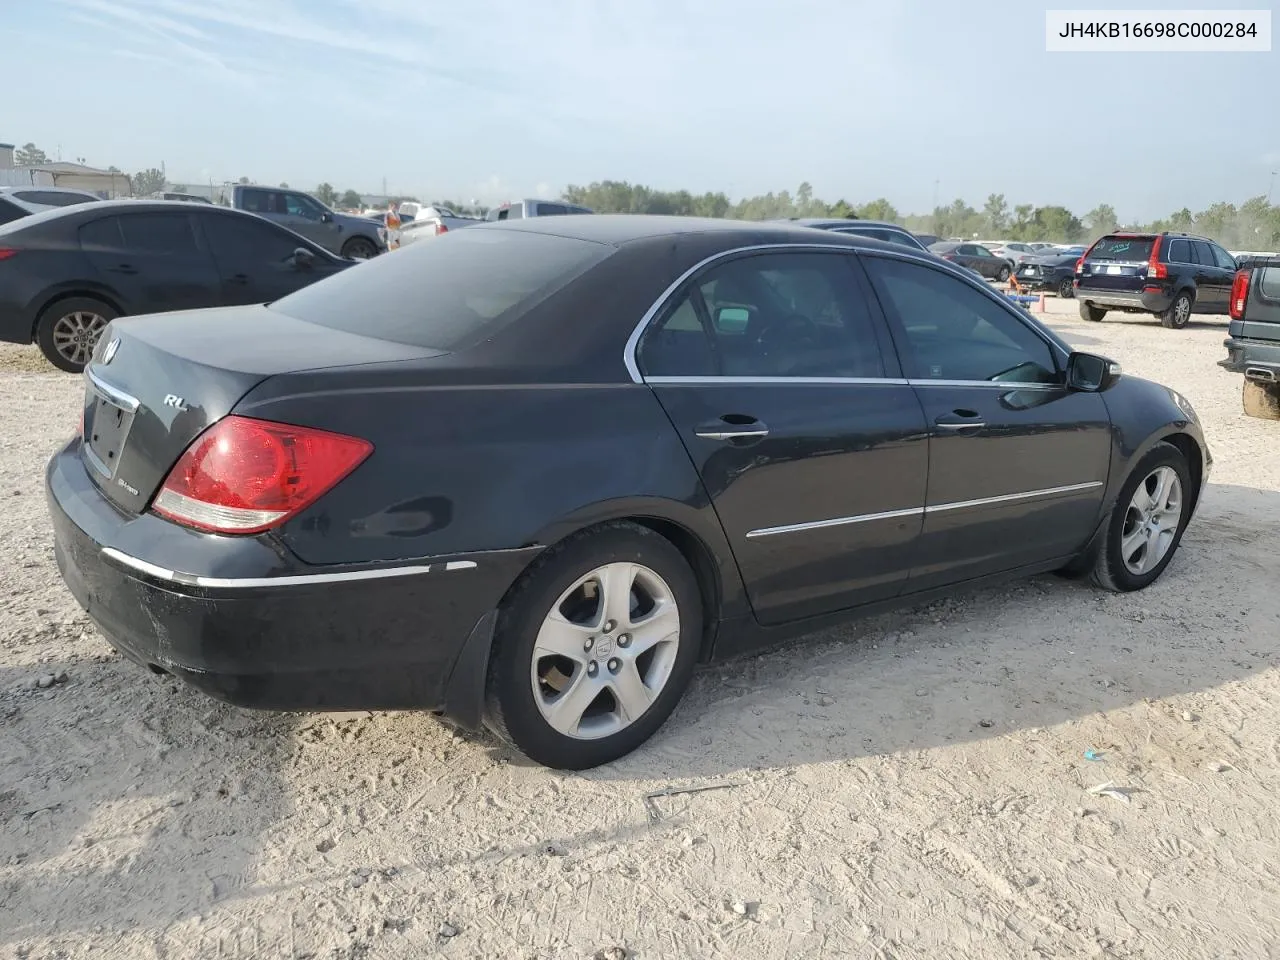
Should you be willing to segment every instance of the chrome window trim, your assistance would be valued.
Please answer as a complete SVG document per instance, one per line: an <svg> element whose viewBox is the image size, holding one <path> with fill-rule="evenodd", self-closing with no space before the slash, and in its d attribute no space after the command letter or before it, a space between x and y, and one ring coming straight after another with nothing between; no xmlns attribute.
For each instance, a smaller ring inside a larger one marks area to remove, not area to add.
<svg viewBox="0 0 1280 960"><path fill-rule="evenodd" d="M475 569L478 563L468 560L458 560L351 571L266 577L251 577L229 578L200 576L167 569L130 555L112 547L104 547L101 552L104 557L155 578L185 585L210 588L244 588L297 586L389 578L439 572Z"/></svg>
<svg viewBox="0 0 1280 960"><path fill-rule="evenodd" d="M894 378L822 377L783 377L719 376L702 375L698 376L668 376L648 377L645 382L652 385L711 385L734 384L777 385L858 385L865 386L886 385L920 387L938 386L943 387L967 387L999 389L1005 392L1015 392L1027 390L1066 390L1064 385L1035 382L943 380Z"/></svg>
<svg viewBox="0 0 1280 960"><path fill-rule="evenodd" d="M1080 492L1105 486L1101 481L1086 482L971 500L951 502L863 515L835 518L755 529L746 534L746 539L754 539L781 534L814 530L873 521L931 514Z"/></svg>
<svg viewBox="0 0 1280 960"><path fill-rule="evenodd" d="M94 373L90 367L86 367L84 371L85 376L93 388L105 398L130 413L135 413L140 405L140 401L126 392L107 383Z"/></svg>
<svg viewBox="0 0 1280 960"><path fill-rule="evenodd" d="M968 284L1001 308L1013 319L1031 331L1045 343L1055 357L1065 362L1070 352L1033 324L1029 324L1006 299L993 293L985 281L979 283L968 270L952 265L927 249L919 251L888 246L872 248L829 243L790 243L781 242L743 246L720 251L705 258L689 268L667 287L642 316L624 345L623 362L632 382L636 384L664 382L674 382L674 378L651 378L647 381L639 371L636 354L639 341L650 324L684 283L702 269L720 260L740 254L767 251L800 252L836 252L854 256L875 256L915 263L932 268ZM911 382L969 386L989 383L985 381L922 381ZM724 380L729 378L709 377L696 379ZM838 233L831 229L825 233Z"/></svg>

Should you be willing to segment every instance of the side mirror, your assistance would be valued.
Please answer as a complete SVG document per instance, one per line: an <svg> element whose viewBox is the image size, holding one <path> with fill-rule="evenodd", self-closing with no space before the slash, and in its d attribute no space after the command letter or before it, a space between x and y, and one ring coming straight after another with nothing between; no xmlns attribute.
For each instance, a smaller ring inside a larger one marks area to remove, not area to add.
<svg viewBox="0 0 1280 960"><path fill-rule="evenodd" d="M326 223L332 222L334 218L331 212L324 212L321 216L320 221Z"/></svg>
<svg viewBox="0 0 1280 960"><path fill-rule="evenodd" d="M1102 356L1081 352L1073 352L1068 359L1066 375L1068 389L1084 392L1102 392L1114 385L1121 378L1121 369L1118 363Z"/></svg>
<svg viewBox="0 0 1280 960"><path fill-rule="evenodd" d="M716 311L715 323L717 330L721 332L736 333L743 331L748 325L750 317L749 309L742 307L721 307Z"/></svg>
<svg viewBox="0 0 1280 960"><path fill-rule="evenodd" d="M311 270L314 264L314 256L311 251L302 247L296 248L291 258L293 265L298 271L307 271Z"/></svg>

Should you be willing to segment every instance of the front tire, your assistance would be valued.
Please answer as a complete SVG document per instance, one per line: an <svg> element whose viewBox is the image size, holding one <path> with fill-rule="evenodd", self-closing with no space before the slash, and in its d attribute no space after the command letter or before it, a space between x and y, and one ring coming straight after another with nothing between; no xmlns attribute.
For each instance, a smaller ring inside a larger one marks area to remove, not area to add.
<svg viewBox="0 0 1280 960"><path fill-rule="evenodd" d="M44 356L58 369L72 373L81 373L88 362L98 339L108 323L118 316L118 312L104 301L90 297L70 297L51 304L40 314L36 326L36 341Z"/></svg>
<svg viewBox="0 0 1280 960"><path fill-rule="evenodd" d="M356 237L347 241L342 248L342 256L351 259L363 260L370 259L378 255L378 249L369 239L361 237Z"/></svg>
<svg viewBox="0 0 1280 960"><path fill-rule="evenodd" d="M1007 265L1000 268L996 278L997 282L1003 283L1008 281L1011 275L1011 268Z"/></svg>
<svg viewBox="0 0 1280 960"><path fill-rule="evenodd" d="M1096 307L1091 304L1082 302L1079 306L1079 313L1082 319L1092 322L1100 322L1106 314L1107 310Z"/></svg>
<svg viewBox="0 0 1280 960"><path fill-rule="evenodd" d="M1160 315L1162 325L1171 329L1182 329L1186 327L1190 318L1194 301L1190 291L1183 290L1178 293L1168 309Z"/></svg>
<svg viewBox="0 0 1280 960"><path fill-rule="evenodd" d="M1096 586L1115 592L1143 590L1161 576L1176 551L1190 513L1194 494L1187 462L1180 450L1167 442L1160 442L1141 458L1125 482L1106 522L1105 537L1096 557L1091 578Z"/></svg>
<svg viewBox="0 0 1280 960"><path fill-rule="evenodd" d="M1066 278L1061 280L1058 286L1057 293L1060 299L1071 299L1074 295L1074 286L1071 278Z"/></svg>
<svg viewBox="0 0 1280 960"><path fill-rule="evenodd" d="M1272 420L1280 420L1280 384L1262 383L1245 379L1243 384L1242 397L1244 413L1248 416Z"/></svg>
<svg viewBox="0 0 1280 960"><path fill-rule="evenodd" d="M542 555L511 591L499 615L486 685L486 725L500 738L537 763L558 769L579 770L618 760L653 735L672 712L688 684L698 658L703 626L703 603L697 579L681 552L665 538L641 525L614 521L577 534Z"/></svg>

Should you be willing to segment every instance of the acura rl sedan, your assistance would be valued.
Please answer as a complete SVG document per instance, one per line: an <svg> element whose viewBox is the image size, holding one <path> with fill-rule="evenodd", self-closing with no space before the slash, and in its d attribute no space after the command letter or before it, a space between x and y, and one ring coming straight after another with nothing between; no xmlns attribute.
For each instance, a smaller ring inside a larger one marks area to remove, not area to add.
<svg viewBox="0 0 1280 960"><path fill-rule="evenodd" d="M742 654L840 618L995 580L1059 570L1118 592L1144 589L1167 569L1204 487L1212 462L1194 411L1181 395L1069 346L963 269L904 246L790 225L640 216L569 216L477 225L337 274L269 304L112 320L87 364L81 429L49 461L45 482L64 582L123 655L237 705L282 710L425 709L472 729L484 726L538 763L581 769L620 758L654 734L673 710L698 663Z"/></svg>

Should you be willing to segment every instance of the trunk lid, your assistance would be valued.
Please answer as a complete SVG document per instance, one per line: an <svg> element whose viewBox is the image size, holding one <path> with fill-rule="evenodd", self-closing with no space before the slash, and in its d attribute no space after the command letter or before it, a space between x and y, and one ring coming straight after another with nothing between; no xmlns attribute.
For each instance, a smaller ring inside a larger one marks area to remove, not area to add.
<svg viewBox="0 0 1280 960"><path fill-rule="evenodd" d="M271 376L288 372L438 356L440 351L390 342L311 324L259 306L119 318L107 327L85 372L84 433L81 454L95 483L115 505L133 515L144 510L180 455L204 429L227 415L248 391Z"/></svg>
<svg viewBox="0 0 1280 960"><path fill-rule="evenodd" d="M1080 285L1091 289L1123 291L1141 293L1148 280L1149 264L1156 238L1152 236L1115 235L1102 238L1088 251L1081 266Z"/></svg>

